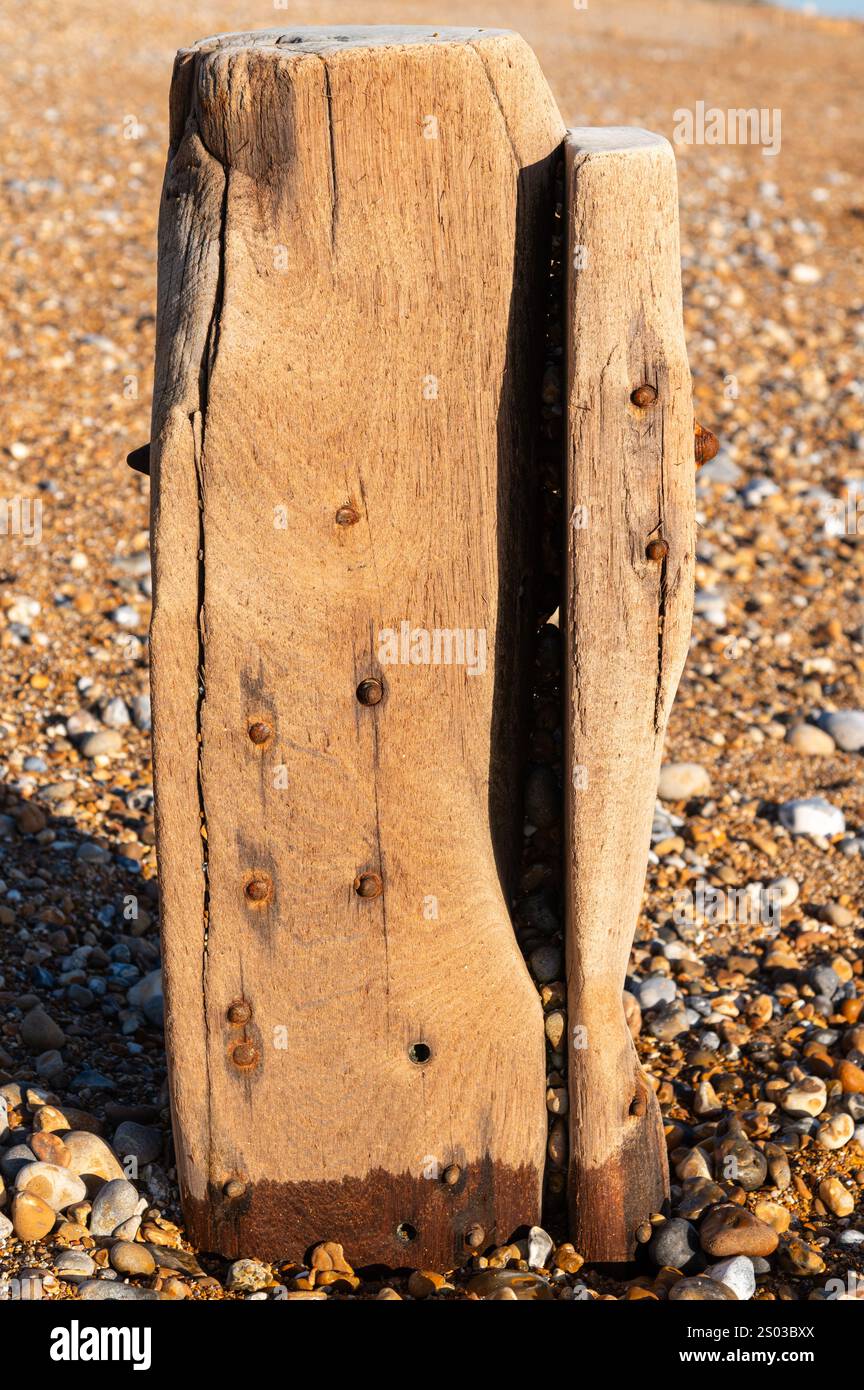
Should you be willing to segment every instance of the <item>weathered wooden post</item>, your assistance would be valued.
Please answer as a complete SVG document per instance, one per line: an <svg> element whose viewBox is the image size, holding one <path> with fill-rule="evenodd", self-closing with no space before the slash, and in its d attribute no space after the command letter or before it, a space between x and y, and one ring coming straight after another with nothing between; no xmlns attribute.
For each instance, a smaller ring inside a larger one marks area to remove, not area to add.
<svg viewBox="0 0 864 1390"><path fill-rule="evenodd" d="M573 1240L594 1261L622 1261L633 1255L635 1229L667 1196L665 1144L657 1101L640 1068L622 1009L622 989L644 883L664 731L689 644L694 570L695 527L693 419L682 315L675 160L668 141L639 129L570 130L565 148L568 217L566 462L567 555L564 642L566 654L565 791L570 1124L569 1202Z"/></svg>
<svg viewBox="0 0 864 1390"><path fill-rule="evenodd" d="M537 509L535 453L554 174L566 132L533 55L518 36L502 31L351 27L222 35L178 54L171 91L171 139L160 220L158 328L152 440L154 754L170 1077L179 1171L189 1232L202 1248L280 1258L324 1239L342 1240L355 1264L449 1266L539 1220L546 1129L543 1019L507 911L517 850ZM628 1259L636 1225L663 1201L667 1174L659 1114L624 1025L621 990L641 893L663 732L687 645L693 560L692 418L681 319L674 164L667 142L638 131L575 131L567 139L567 335L565 828L571 1131L570 1207L574 1238L589 1259Z"/></svg>
<svg viewBox="0 0 864 1390"><path fill-rule="evenodd" d="M209 39L178 55L171 90L171 143L160 222L157 366L151 449L155 594L152 642L154 741L170 1077L186 1223L202 1248L277 1258L329 1237L343 1241L354 1263L448 1265L538 1219L545 1139L543 1023L539 1003L513 935L506 897L518 830L518 765L524 680L518 661L528 635L542 285L553 167L565 131L533 55L519 37L496 30L352 29L257 32Z"/></svg>

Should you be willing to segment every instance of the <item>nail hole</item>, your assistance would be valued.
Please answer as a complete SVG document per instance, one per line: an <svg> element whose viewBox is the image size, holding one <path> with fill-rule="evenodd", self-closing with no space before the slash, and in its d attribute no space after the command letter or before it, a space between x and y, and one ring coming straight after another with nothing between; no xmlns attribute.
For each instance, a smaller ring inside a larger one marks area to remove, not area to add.
<svg viewBox="0 0 864 1390"><path fill-rule="evenodd" d="M428 1062L431 1056L431 1048L424 1043L417 1042L411 1045L408 1054L411 1061L416 1064L420 1065Z"/></svg>
<svg viewBox="0 0 864 1390"><path fill-rule="evenodd" d="M338 508L335 515L335 520L338 525L345 526L349 526L355 524L359 521L359 514L351 505L345 505Z"/></svg>
<svg viewBox="0 0 864 1390"><path fill-rule="evenodd" d="M418 1233L416 1228L409 1223L405 1222L399 1224L396 1229L396 1235L397 1239L405 1243L413 1242L417 1237Z"/></svg>

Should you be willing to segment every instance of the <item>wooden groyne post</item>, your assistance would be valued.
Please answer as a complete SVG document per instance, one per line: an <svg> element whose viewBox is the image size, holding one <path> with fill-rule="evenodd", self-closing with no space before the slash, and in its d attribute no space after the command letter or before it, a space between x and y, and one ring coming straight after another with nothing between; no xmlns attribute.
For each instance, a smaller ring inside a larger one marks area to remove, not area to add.
<svg viewBox="0 0 864 1390"><path fill-rule="evenodd" d="M226 34L179 53L172 81L170 147L160 217L156 380L149 464L152 478L154 750L169 1070L178 1164L187 1226L201 1248L280 1259L326 1239L341 1240L354 1263L450 1267L540 1220L546 1129L543 1015L509 920L518 847L534 597L543 322L556 163L567 155L567 237L588 247L588 264L567 278L566 505L588 508L589 525L566 535L565 866L571 1110L571 1214L586 1256L625 1259L638 1221L662 1201L666 1177L658 1115L623 1026L620 994L641 891L660 741L685 646L692 567L692 440L683 349L671 151L654 137L576 131L569 139L532 52L517 35L497 30L347 27ZM587 792L575 796L574 766L587 767ZM657 392L650 406L631 397L642 385Z"/></svg>

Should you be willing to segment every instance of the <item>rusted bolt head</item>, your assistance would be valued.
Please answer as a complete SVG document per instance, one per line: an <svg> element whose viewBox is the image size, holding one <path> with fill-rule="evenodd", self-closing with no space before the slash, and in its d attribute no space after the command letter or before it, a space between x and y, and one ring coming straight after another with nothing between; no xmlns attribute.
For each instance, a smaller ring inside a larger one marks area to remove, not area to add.
<svg viewBox="0 0 864 1390"><path fill-rule="evenodd" d="M258 1053L255 1047L247 1041L236 1044L232 1051L232 1059L235 1065L241 1068L246 1069L255 1066L258 1060Z"/></svg>
<svg viewBox="0 0 864 1390"><path fill-rule="evenodd" d="M257 745L261 745L267 742L272 736L273 731L271 726L264 722L256 722L249 726L248 735L253 744Z"/></svg>
<svg viewBox="0 0 864 1390"><path fill-rule="evenodd" d="M669 547L666 540L658 537L649 541L646 547L646 556L650 561L659 562L666 558L669 552Z"/></svg>
<svg viewBox="0 0 864 1390"><path fill-rule="evenodd" d="M376 678L368 678L361 681L357 687L356 694L358 700L362 705L373 706L381 702L384 693L382 682Z"/></svg>
<svg viewBox="0 0 864 1390"><path fill-rule="evenodd" d="M231 1179L224 1184L223 1188L223 1192L226 1197L230 1199L236 1199L244 1195L246 1188L246 1184L242 1181L238 1179Z"/></svg>
<svg viewBox="0 0 864 1390"><path fill-rule="evenodd" d="M457 1164L450 1164L443 1170L442 1179L446 1186L454 1186L459 1182L462 1172L461 1167Z"/></svg>
<svg viewBox="0 0 864 1390"><path fill-rule="evenodd" d="M712 432L694 421L694 455L697 468L708 462L715 457L719 450L719 440Z"/></svg>
<svg viewBox="0 0 864 1390"><path fill-rule="evenodd" d="M478 1249L483 1245L485 1238L485 1230L479 1225L476 1224L469 1227L466 1231L464 1237L465 1243L467 1247L474 1250Z"/></svg>
<svg viewBox="0 0 864 1390"><path fill-rule="evenodd" d="M335 520L338 525L343 526L348 526L356 524L359 520L359 514L354 507L347 505L343 505L338 508L335 515Z"/></svg>
<svg viewBox="0 0 864 1390"><path fill-rule="evenodd" d="M656 388L649 384L642 384L633 390L630 397L631 402L637 407L644 408L651 406L658 400L658 394Z"/></svg>
<svg viewBox="0 0 864 1390"><path fill-rule="evenodd" d="M250 1005L245 1001L235 1001L229 1007L227 1011L227 1017L230 1023L237 1025L242 1025L248 1022L252 1016L252 1010Z"/></svg>
<svg viewBox="0 0 864 1390"><path fill-rule="evenodd" d="M245 897L249 903L258 904L265 902L270 898L272 891L272 880L265 874L258 873L254 875L246 884L244 888Z"/></svg>
<svg viewBox="0 0 864 1390"><path fill-rule="evenodd" d="M354 879L354 890L361 898L373 898L379 896L383 891L383 882L379 874L372 872L363 872Z"/></svg>

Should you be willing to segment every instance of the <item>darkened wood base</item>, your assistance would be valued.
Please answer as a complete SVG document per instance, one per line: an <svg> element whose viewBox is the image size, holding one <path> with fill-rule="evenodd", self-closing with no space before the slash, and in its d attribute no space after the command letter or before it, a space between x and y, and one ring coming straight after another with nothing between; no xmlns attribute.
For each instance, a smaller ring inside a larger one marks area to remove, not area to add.
<svg viewBox="0 0 864 1390"><path fill-rule="evenodd" d="M634 1258L638 1249L635 1233L640 1224L653 1213L662 1211L668 1200L668 1165L662 1119L656 1097L647 1085L636 1086L634 1100L627 1104L627 1093L618 1097L622 1113L618 1120L622 1137L620 1145L607 1160L598 1167L588 1168L581 1163L578 1151L569 1171L569 1202L571 1239L579 1251L590 1251L592 1263L617 1264ZM644 1114L630 1112L635 1107L645 1106Z"/></svg>
<svg viewBox="0 0 864 1390"><path fill-rule="evenodd" d="M329 1182L289 1184L261 1181L238 1197L227 1197L223 1191L212 1188L205 1203L188 1196L183 1205L190 1237L201 1249L216 1251L232 1259L254 1250L258 1257L270 1261L301 1258L315 1243L335 1239L342 1243L353 1266L422 1267L447 1270L494 1245L506 1243L536 1210L536 1174L531 1168L509 1169L486 1160L473 1167L470 1182L465 1176L451 1188L440 1175L422 1179L407 1173L396 1175L379 1170L365 1178Z"/></svg>

